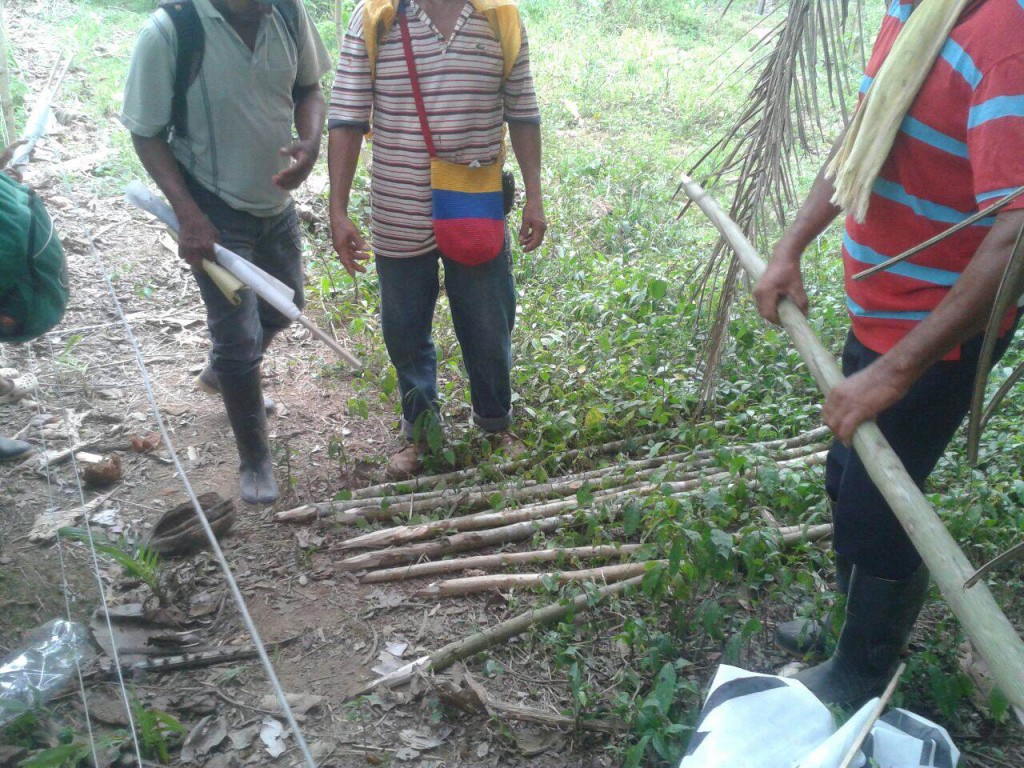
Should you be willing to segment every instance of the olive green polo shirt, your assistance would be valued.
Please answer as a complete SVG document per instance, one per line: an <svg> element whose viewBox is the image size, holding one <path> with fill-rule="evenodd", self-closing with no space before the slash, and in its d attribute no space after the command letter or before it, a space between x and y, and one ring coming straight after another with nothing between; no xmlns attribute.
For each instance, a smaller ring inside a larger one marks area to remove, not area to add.
<svg viewBox="0 0 1024 768"><path fill-rule="evenodd" d="M203 186L235 208L260 216L273 216L283 211L291 200L288 192L275 186L272 177L287 167L291 160L279 151L293 142L293 87L316 84L331 65L328 53L310 17L301 4L295 41L276 9L261 20L254 49L250 49L209 0L192 0L203 25L205 40L201 70L187 93L188 129L186 137L176 136L171 130L170 145L174 157ZM132 133L151 138L167 131L172 121L171 111L177 44L173 22L163 10L156 11L143 27L133 52L125 89L121 121Z"/></svg>

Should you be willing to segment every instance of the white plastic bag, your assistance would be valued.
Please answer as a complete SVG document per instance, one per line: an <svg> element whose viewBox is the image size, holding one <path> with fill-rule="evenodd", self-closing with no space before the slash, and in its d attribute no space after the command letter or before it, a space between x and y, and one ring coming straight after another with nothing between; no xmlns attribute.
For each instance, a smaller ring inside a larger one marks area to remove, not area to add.
<svg viewBox="0 0 1024 768"><path fill-rule="evenodd" d="M716 672L694 735L679 768L837 768L875 707L877 699L868 702L837 731L830 711L800 683L793 679L751 673L724 664ZM881 768L955 768L960 756L946 730L923 718L895 708L877 722L862 746L862 753L853 762L853 768L862 768L870 757Z"/></svg>

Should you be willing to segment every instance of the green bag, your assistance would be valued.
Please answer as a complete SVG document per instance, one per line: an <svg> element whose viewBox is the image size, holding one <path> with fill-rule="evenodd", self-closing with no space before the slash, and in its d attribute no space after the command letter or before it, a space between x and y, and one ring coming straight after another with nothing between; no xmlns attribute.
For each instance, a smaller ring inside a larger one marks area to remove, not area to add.
<svg viewBox="0 0 1024 768"><path fill-rule="evenodd" d="M68 275L63 250L48 213L39 198L28 188L19 184L5 174L0 173L0 342L19 342L36 338L54 327L62 318L69 298Z"/></svg>

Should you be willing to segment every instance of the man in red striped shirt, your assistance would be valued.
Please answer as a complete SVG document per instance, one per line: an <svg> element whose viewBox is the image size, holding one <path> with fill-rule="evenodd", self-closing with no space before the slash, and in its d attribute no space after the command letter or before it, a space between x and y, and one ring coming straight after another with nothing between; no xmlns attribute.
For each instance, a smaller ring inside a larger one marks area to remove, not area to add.
<svg viewBox="0 0 1024 768"><path fill-rule="evenodd" d="M329 107L330 212L334 247L350 275L366 271L360 262L369 258L368 245L349 215L349 197L364 133L373 128L370 204L373 252L381 290L382 333L392 362L396 369L402 402L402 434L408 443L389 461L388 474L396 477L419 472L423 428L437 420L436 352L430 332L439 289L438 262L444 265L445 286L470 385L474 422L484 431L498 436L498 445L511 449L511 338L516 306L509 243L498 257L478 266L466 266L440 252L434 239L429 155L418 113L398 22L394 23L379 42L377 58L371 67L363 31L368 2L356 7L343 42ZM525 28L519 53L506 78L501 44L486 17L468 0L407 0L399 12L406 15L415 65L434 145L440 158L461 165L485 165L498 161L503 151L503 124L507 124L512 147L523 175L525 198L519 242L525 252L541 245L545 231L540 179L541 145L538 108L531 74Z"/></svg>
<svg viewBox="0 0 1024 768"><path fill-rule="evenodd" d="M895 667L928 591L928 573L919 555L848 443L859 423L874 418L917 484L922 487L967 413L981 344L980 336L1024 217L1024 197L897 265L859 282L851 276L931 238L1024 185L1024 0L978 0L965 8L908 112L872 190L869 208L862 224L847 216L843 244L846 294L852 327L842 355L846 379L828 398L822 415L837 437L826 468L826 489L834 507L836 553L841 587L847 594L846 621L833 657L797 677L828 703L853 706L881 692ZM770 322L778 322L777 301L787 296L806 312L808 304L800 273L800 254L841 212L832 204L833 184L820 174L806 201L774 249L772 262L754 292L759 311ZM868 66L863 91L867 89L916 4L910 0L892 0ZM1003 320L996 358L1007 348L1017 321L1013 311Z"/></svg>

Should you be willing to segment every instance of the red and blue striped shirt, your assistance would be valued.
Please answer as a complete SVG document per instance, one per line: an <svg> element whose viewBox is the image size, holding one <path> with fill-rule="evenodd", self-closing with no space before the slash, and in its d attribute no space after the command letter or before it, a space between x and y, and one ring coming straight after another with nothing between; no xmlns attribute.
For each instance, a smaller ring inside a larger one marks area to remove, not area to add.
<svg viewBox="0 0 1024 768"><path fill-rule="evenodd" d="M858 282L851 276L923 242L1024 185L1024 0L979 0L968 7L952 31L903 122L873 190L864 223L847 218L843 246L847 303L855 336L870 349L884 354L941 302L969 262L994 222L990 216L899 264ZM862 93L867 89L913 10L912 0L892 0L866 70ZM1005 210L1024 208L1024 198L1013 201ZM958 350L946 357L955 360Z"/></svg>

